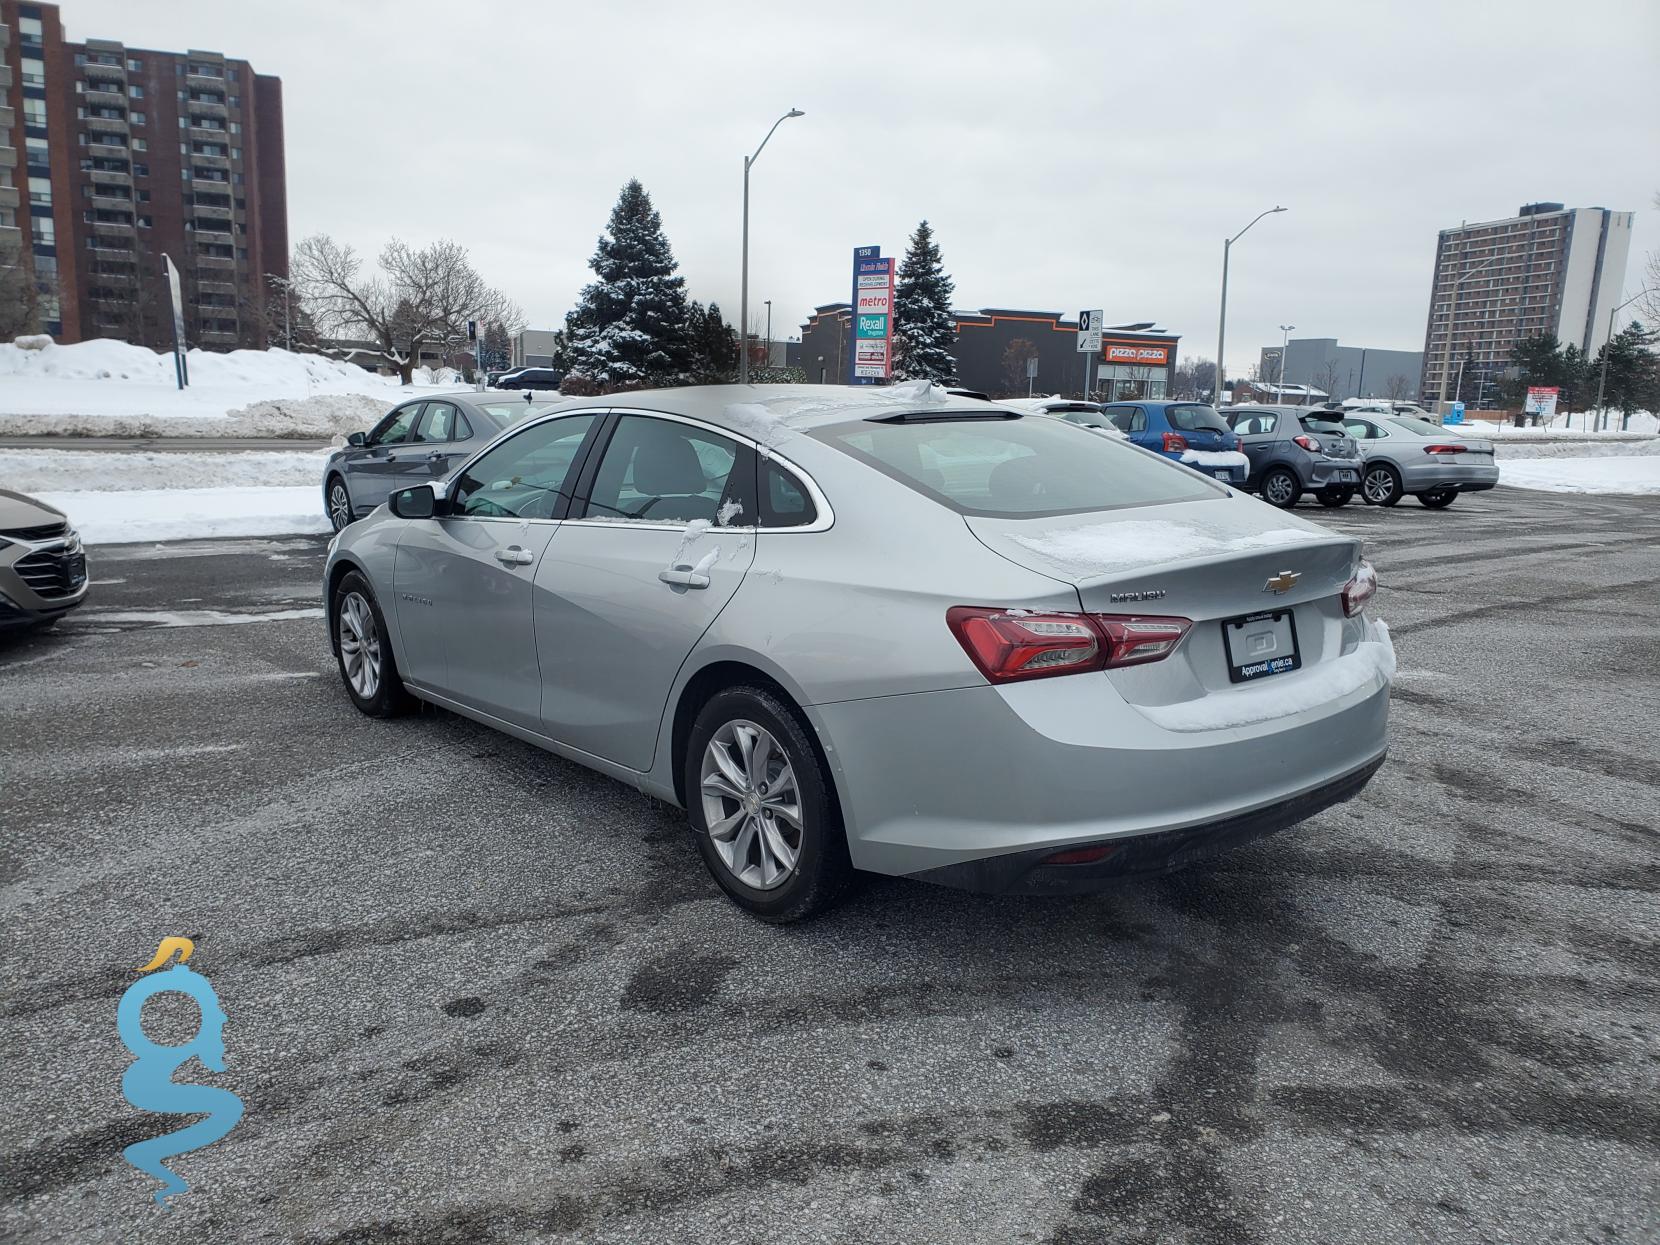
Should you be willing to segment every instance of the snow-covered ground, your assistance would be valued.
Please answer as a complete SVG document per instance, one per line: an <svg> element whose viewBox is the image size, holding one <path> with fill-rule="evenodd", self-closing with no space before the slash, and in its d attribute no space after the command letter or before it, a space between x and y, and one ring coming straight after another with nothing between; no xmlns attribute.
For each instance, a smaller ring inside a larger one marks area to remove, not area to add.
<svg viewBox="0 0 1660 1245"><path fill-rule="evenodd" d="M436 376L419 369L417 386L401 387L396 377L381 377L338 359L283 351L188 352L189 388L177 389L172 356L110 338L60 346L45 338L22 338L0 345L0 434L60 433L74 435L327 435L368 425L395 402L412 394L457 389L453 373Z"/></svg>
<svg viewBox="0 0 1660 1245"><path fill-rule="evenodd" d="M1660 495L1660 454L1643 455L1630 454L1593 457L1536 459L1519 461L1506 460L1500 463L1500 484L1543 491L1570 493Z"/></svg>
<svg viewBox="0 0 1660 1245"><path fill-rule="evenodd" d="M65 513L89 545L225 536L258 536L300 533L320 533L329 530L319 485L305 486L250 486L185 489L145 489L105 492L79 491L45 491L35 495Z"/></svg>
<svg viewBox="0 0 1660 1245"><path fill-rule="evenodd" d="M55 450L0 451L0 482L6 487L29 494L58 491L93 492L121 492L141 490L224 488L243 486L306 486L317 491L329 451L173 452L119 452Z"/></svg>
<svg viewBox="0 0 1660 1245"><path fill-rule="evenodd" d="M1572 438L1599 439L1629 437L1652 437L1660 434L1660 416L1649 412L1635 412L1631 419L1629 429L1621 432L1619 411L1610 411L1608 415L1609 428L1599 431L1595 428L1597 414L1580 412L1572 415L1557 415L1550 426L1519 428L1508 422L1500 423L1483 420L1469 420L1463 424L1449 426L1449 430L1472 436L1509 440L1526 440Z"/></svg>

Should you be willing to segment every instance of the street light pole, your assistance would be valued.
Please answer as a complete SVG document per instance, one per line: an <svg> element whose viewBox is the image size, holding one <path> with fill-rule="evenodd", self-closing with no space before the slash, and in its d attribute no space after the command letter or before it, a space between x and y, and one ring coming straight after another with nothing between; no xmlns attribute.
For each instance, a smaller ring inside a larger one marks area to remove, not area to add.
<svg viewBox="0 0 1660 1245"><path fill-rule="evenodd" d="M1598 421L1598 432L1606 429L1606 414L1603 405L1607 368L1614 334L1613 328L1615 315L1623 308L1653 292L1646 287L1636 295L1610 310L1608 332L1602 351L1603 357L1600 369L1597 399ZM1628 431L1629 415L1622 412L1622 431Z"/></svg>
<svg viewBox="0 0 1660 1245"><path fill-rule="evenodd" d="M1286 366L1288 347L1288 333L1297 326L1291 325L1281 325L1282 335L1282 352L1280 357L1279 396L1282 404L1285 396Z"/></svg>
<svg viewBox="0 0 1660 1245"><path fill-rule="evenodd" d="M766 309L765 366L771 367L771 355L770 351L771 341L772 299L764 300Z"/></svg>
<svg viewBox="0 0 1660 1245"><path fill-rule="evenodd" d="M740 321L740 353L739 384L747 384L749 377L749 348L747 314L748 283L749 197L750 170L772 135L784 120L806 115L800 110L792 108L775 122L753 154L744 158Z"/></svg>
<svg viewBox="0 0 1660 1245"><path fill-rule="evenodd" d="M1219 321L1218 350L1216 364L1216 378L1214 405L1220 407L1225 379L1225 331L1229 262L1231 246L1255 224L1267 215L1287 211L1283 206L1276 206L1261 213L1235 235L1224 242L1224 259L1222 275Z"/></svg>
<svg viewBox="0 0 1660 1245"><path fill-rule="evenodd" d="M1458 293L1465 281L1474 276L1478 275L1498 262L1498 257L1494 257L1478 267L1463 274L1454 282L1449 298L1449 306L1448 317L1436 412L1438 416L1444 414L1448 374L1451 368L1451 359L1453 331L1456 320L1456 310Z"/></svg>

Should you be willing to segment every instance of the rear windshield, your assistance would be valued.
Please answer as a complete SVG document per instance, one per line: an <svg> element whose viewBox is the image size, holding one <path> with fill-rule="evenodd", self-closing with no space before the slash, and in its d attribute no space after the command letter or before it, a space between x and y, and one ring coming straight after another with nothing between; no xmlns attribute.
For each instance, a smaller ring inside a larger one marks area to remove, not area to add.
<svg viewBox="0 0 1660 1245"><path fill-rule="evenodd" d="M1347 430L1344 425L1332 418L1321 416L1303 416L1300 422L1307 430L1335 435L1347 435Z"/></svg>
<svg viewBox="0 0 1660 1245"><path fill-rule="evenodd" d="M1051 408L1047 413L1071 423L1086 427L1115 429L1115 425L1097 409L1089 408Z"/></svg>
<svg viewBox="0 0 1660 1245"><path fill-rule="evenodd" d="M1209 430L1225 433L1230 431L1228 424L1215 409L1208 405L1192 404L1179 404L1166 407L1166 416L1171 426L1182 431Z"/></svg>
<svg viewBox="0 0 1660 1245"><path fill-rule="evenodd" d="M487 412L502 426L519 421L532 415L537 415L552 409L559 404L561 400L552 400L540 402L526 402L520 398L515 400L506 400L478 403L479 408Z"/></svg>
<svg viewBox="0 0 1660 1245"><path fill-rule="evenodd" d="M1410 417L1398 416L1392 418L1392 422L1407 429L1430 436L1442 436L1449 435L1446 429L1440 425L1424 420Z"/></svg>
<svg viewBox="0 0 1660 1245"><path fill-rule="evenodd" d="M946 506L966 515L1012 518L1049 516L1226 496L1225 491L1204 478L1121 441L1049 418L976 419L893 424L860 421L818 429L811 434Z"/></svg>

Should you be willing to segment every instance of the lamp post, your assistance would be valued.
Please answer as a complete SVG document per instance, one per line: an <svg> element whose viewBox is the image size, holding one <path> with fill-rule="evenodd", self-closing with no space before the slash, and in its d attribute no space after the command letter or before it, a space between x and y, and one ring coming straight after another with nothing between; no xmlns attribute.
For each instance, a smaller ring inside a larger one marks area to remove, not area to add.
<svg viewBox="0 0 1660 1245"><path fill-rule="evenodd" d="M1613 326L1616 314L1625 307L1649 294L1652 290L1645 288L1636 295L1610 310L1608 333L1602 350L1603 358L1600 370L1597 399L1598 421L1598 432L1606 428L1606 413L1603 407L1603 402L1607 370L1614 334ZM1629 415L1622 412L1622 431L1628 431Z"/></svg>
<svg viewBox="0 0 1660 1245"><path fill-rule="evenodd" d="M772 300L768 299L763 301L766 309L765 350L765 367L771 368L771 355L770 351L771 341L771 315Z"/></svg>
<svg viewBox="0 0 1660 1245"><path fill-rule="evenodd" d="M740 304L740 338L741 342L739 378L739 384L747 384L749 377L749 348L747 315L748 275L749 205L750 170L772 135L784 120L803 116L805 112L792 108L775 122L753 154L744 158L741 295Z"/></svg>
<svg viewBox="0 0 1660 1245"><path fill-rule="evenodd" d="M1216 366L1217 371L1215 397L1215 405L1220 406L1222 402L1222 393L1225 381L1225 327L1230 246L1266 215L1287 211L1284 206L1276 206L1261 213L1235 235L1224 242L1224 260L1222 274L1217 361Z"/></svg>
<svg viewBox="0 0 1660 1245"><path fill-rule="evenodd" d="M1454 282L1449 298L1449 306L1445 345L1443 355L1436 414L1439 416L1444 414L1448 374L1451 367L1451 358L1458 292L1465 281L1493 266L1499 259L1495 256L1476 268L1464 273Z"/></svg>
<svg viewBox="0 0 1660 1245"><path fill-rule="evenodd" d="M1288 347L1288 334L1297 326L1291 325L1281 325L1282 335L1282 352L1280 357L1279 380L1279 396L1282 404L1285 396L1286 366Z"/></svg>

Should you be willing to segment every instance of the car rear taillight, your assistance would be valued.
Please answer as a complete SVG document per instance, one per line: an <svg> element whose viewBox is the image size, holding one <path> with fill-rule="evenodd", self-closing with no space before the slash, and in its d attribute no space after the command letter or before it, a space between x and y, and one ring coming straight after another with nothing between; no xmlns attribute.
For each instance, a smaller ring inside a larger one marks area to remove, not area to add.
<svg viewBox="0 0 1660 1245"><path fill-rule="evenodd" d="M1093 845L1054 853L1042 859L1042 865L1074 865L1098 862L1117 850L1120 844L1113 843Z"/></svg>
<svg viewBox="0 0 1660 1245"><path fill-rule="evenodd" d="M1425 447L1425 453L1433 455L1447 455L1467 453L1468 447L1461 444L1436 444Z"/></svg>
<svg viewBox="0 0 1660 1245"><path fill-rule="evenodd" d="M1163 437L1163 449L1166 453L1184 451L1188 448L1188 442L1182 434L1174 432L1164 432Z"/></svg>
<svg viewBox="0 0 1660 1245"><path fill-rule="evenodd" d="M1319 452L1321 448L1320 443L1310 436L1303 434L1298 434L1292 438L1295 444L1310 452Z"/></svg>
<svg viewBox="0 0 1660 1245"><path fill-rule="evenodd" d="M947 610L947 624L977 668L994 684L1156 662L1172 652L1192 625L1183 618L1067 613L1038 613L985 607L955 606Z"/></svg>
<svg viewBox="0 0 1660 1245"><path fill-rule="evenodd" d="M1347 617L1353 617L1361 613L1376 594L1378 583L1374 568L1369 562L1362 559L1359 563L1353 576L1344 587L1341 594L1344 611Z"/></svg>

